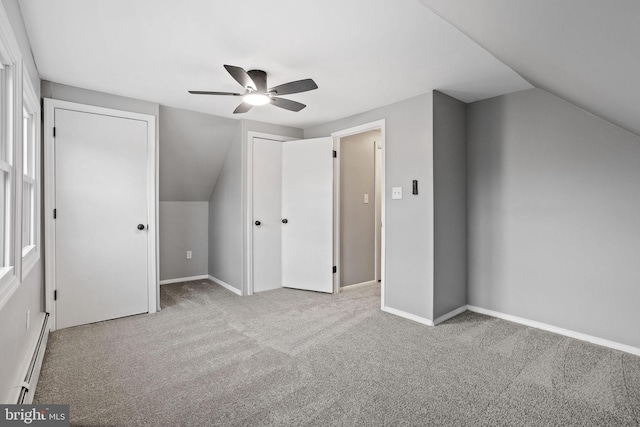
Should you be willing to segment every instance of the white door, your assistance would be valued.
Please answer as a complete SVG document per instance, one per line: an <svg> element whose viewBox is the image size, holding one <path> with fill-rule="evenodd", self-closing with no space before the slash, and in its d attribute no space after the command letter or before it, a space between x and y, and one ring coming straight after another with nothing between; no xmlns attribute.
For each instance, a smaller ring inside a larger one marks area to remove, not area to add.
<svg viewBox="0 0 640 427"><path fill-rule="evenodd" d="M281 197L282 177L282 142L254 137L252 142L253 154L253 199L252 203L253 217L253 291L258 292L282 287L282 271L281 267L282 247Z"/></svg>
<svg viewBox="0 0 640 427"><path fill-rule="evenodd" d="M282 146L282 217L288 221L282 227L282 282L285 287L323 292L333 292L333 138L327 137L305 140L284 142Z"/></svg>
<svg viewBox="0 0 640 427"><path fill-rule="evenodd" d="M57 217L55 221L55 280L57 293L56 308L57 329L141 313L149 311L148 302L147 261L148 188L147 121L55 108L54 117L56 134L54 143L55 157L55 193Z"/></svg>

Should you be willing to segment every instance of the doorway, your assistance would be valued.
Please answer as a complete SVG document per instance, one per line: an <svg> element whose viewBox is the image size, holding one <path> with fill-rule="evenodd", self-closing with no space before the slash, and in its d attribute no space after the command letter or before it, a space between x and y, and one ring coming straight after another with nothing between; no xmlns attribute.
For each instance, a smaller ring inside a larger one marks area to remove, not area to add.
<svg viewBox="0 0 640 427"><path fill-rule="evenodd" d="M334 293L351 288L380 283L381 307L385 304L385 158L385 119L338 131L333 133L337 155L334 179L334 223L334 261L337 267L334 279Z"/></svg>
<svg viewBox="0 0 640 427"><path fill-rule="evenodd" d="M51 313L53 329L57 329L137 314L157 311L156 252L156 170L155 117L56 100L45 99L45 186L46 274L46 310Z"/></svg>
<svg viewBox="0 0 640 427"><path fill-rule="evenodd" d="M377 129L344 137L340 141L340 243L340 289L370 285L378 282L380 277L381 198L380 194L381 142L381 130Z"/></svg>

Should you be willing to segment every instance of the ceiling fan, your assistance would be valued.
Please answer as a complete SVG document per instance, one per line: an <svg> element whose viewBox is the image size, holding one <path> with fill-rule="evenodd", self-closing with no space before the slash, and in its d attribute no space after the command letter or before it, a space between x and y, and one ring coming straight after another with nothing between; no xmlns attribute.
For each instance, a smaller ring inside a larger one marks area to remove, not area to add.
<svg viewBox="0 0 640 427"><path fill-rule="evenodd" d="M205 95L240 96L243 97L243 102L232 112L235 114L248 112L253 106L269 104L291 111L297 112L305 108L305 104L279 97L281 95L285 95L303 92L313 90L318 88L315 82L311 79L300 80L287 83L267 89L267 73L261 70L252 70L246 71L240 67L229 65L224 65L225 68L234 79L245 89L245 93L199 91L188 91L192 94Z"/></svg>

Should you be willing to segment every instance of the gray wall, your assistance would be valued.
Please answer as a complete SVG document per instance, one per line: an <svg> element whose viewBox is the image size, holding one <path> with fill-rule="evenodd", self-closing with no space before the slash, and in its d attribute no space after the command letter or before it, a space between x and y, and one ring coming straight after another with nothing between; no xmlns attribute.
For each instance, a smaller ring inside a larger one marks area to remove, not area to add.
<svg viewBox="0 0 640 427"><path fill-rule="evenodd" d="M386 255L385 302L386 306L428 319L433 319L433 226L432 113L432 94L428 93L407 100L347 118L310 128L305 130L305 138L328 136L333 132L382 119L386 119L386 200L384 200L386 212ZM404 199L391 201L391 187L403 186ZM418 196L411 195L412 179L417 179L422 190Z"/></svg>
<svg viewBox="0 0 640 427"><path fill-rule="evenodd" d="M41 251L41 259L24 279L15 292L0 311L0 403L11 403L7 399L15 394L17 385L21 382L26 371L26 364L30 358L31 347L35 343L40 331L40 323L44 310L43 256ZM7 13L22 54L24 63L37 95L40 93L40 80L31 54L29 41L27 37L17 0L1 0ZM30 329L26 330L26 312L30 311ZM40 238L40 247L42 252L42 238Z"/></svg>
<svg viewBox="0 0 640 427"><path fill-rule="evenodd" d="M208 274L238 289L242 289L243 266L242 215L242 163L241 122L238 121L234 135L226 153L224 162L209 200L209 212L208 245L209 249Z"/></svg>
<svg viewBox="0 0 640 427"><path fill-rule="evenodd" d="M370 131L341 139L340 150L340 225L341 231L340 246L340 286L351 285L375 280L375 209L376 205L375 192L375 143L380 141L381 133L374 131ZM364 204L364 194L368 194L369 202Z"/></svg>
<svg viewBox="0 0 640 427"><path fill-rule="evenodd" d="M208 201L214 187L219 173L222 167L227 149L236 131L238 121L236 120L172 107L160 106L159 133L159 195L160 201Z"/></svg>
<svg viewBox="0 0 640 427"><path fill-rule="evenodd" d="M640 138L539 89L534 89L470 104L468 111L469 304L634 346L640 347L638 302L640 298L640 222Z"/></svg>
<svg viewBox="0 0 640 427"><path fill-rule="evenodd" d="M204 275L208 275L208 224L209 206L208 202L173 202L161 201L159 205L160 263L160 280L165 280ZM192 259L187 259L186 255L187 251L192 251Z"/></svg>
<svg viewBox="0 0 640 427"><path fill-rule="evenodd" d="M466 104L434 90L433 126L434 142L433 152L434 195L434 318L444 315L467 304L467 240L466 137Z"/></svg>

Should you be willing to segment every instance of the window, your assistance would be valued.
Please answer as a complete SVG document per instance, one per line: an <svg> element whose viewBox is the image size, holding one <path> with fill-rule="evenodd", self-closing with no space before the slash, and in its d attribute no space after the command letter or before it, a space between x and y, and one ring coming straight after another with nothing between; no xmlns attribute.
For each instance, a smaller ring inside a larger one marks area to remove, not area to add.
<svg viewBox="0 0 640 427"><path fill-rule="evenodd" d="M4 8L0 2L0 310L8 302L19 284L22 262L20 251L22 236L22 202L22 150L19 150L22 139L23 79L23 65L19 48ZM32 115L32 120L35 124L35 132L39 131L38 115ZM35 111L27 107L29 114L39 111L39 104L36 97ZM38 254L34 251L34 258ZM38 147L36 143L36 155ZM36 197L38 190L36 185ZM37 138L37 133L33 136Z"/></svg>
<svg viewBox="0 0 640 427"><path fill-rule="evenodd" d="M24 278L39 259L39 250L38 246L40 217L39 197L40 191L39 177L40 167L39 130L40 105L27 74L26 70L23 70L23 94L22 129L22 204L21 223L22 277Z"/></svg>
<svg viewBox="0 0 640 427"><path fill-rule="evenodd" d="M13 80L13 68L7 64L0 62L0 177L0 285L5 284L13 275L13 232L14 228L13 203L13 172L14 122L13 107L14 103L13 94L14 89Z"/></svg>

